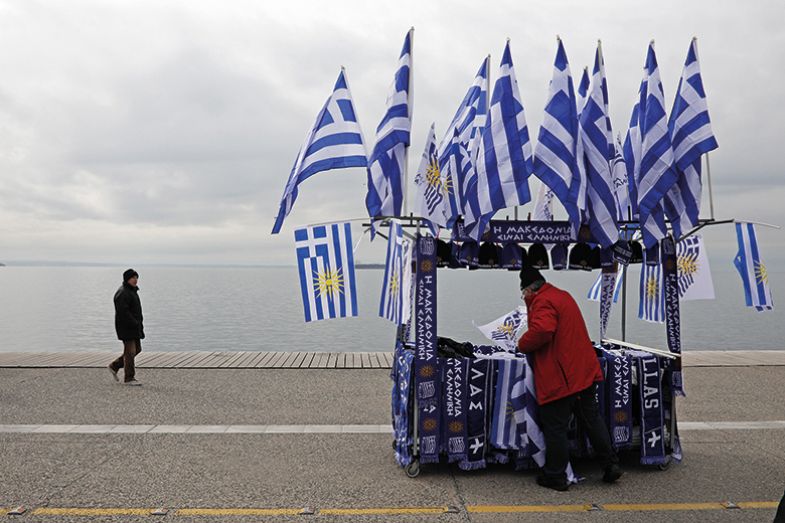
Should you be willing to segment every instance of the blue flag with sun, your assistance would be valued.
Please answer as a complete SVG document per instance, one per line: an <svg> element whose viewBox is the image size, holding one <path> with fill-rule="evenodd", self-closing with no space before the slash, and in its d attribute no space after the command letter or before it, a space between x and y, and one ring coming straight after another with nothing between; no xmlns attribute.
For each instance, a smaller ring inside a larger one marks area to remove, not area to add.
<svg viewBox="0 0 785 523"><path fill-rule="evenodd" d="M295 230L295 236L297 259L305 317L306 322L338 317L357 316L357 305L356 284L350 222L313 226Z"/></svg>
<svg viewBox="0 0 785 523"><path fill-rule="evenodd" d="M769 282L767 269L761 258L758 246L755 229L753 223L738 222L736 226L737 237L739 248L734 263L741 277L744 286L746 306L755 308L759 312L770 310L774 308Z"/></svg>

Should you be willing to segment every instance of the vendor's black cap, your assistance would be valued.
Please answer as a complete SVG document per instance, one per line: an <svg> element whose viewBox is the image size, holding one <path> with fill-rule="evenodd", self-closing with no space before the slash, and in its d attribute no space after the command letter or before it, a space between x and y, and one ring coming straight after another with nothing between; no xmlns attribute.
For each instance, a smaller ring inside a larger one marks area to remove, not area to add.
<svg viewBox="0 0 785 523"><path fill-rule="evenodd" d="M516 243L507 243L502 247L501 266L504 268L511 270L520 270L524 265L527 259L527 254L525 249Z"/></svg>
<svg viewBox="0 0 785 523"><path fill-rule="evenodd" d="M479 249L478 260L478 266L484 268L495 268L500 266L501 262L501 248L494 243L486 241L482 243Z"/></svg>
<svg viewBox="0 0 785 523"><path fill-rule="evenodd" d="M540 271L535 268L530 266L526 266L521 270L519 274L520 282L520 288L523 289L527 287L533 283L540 280L545 280Z"/></svg>
<svg viewBox="0 0 785 523"><path fill-rule="evenodd" d="M127 282L130 279L134 277L138 278L138 274L134 269L130 268L123 272L123 282Z"/></svg>
<svg viewBox="0 0 785 523"><path fill-rule="evenodd" d="M586 243L581 242L574 245L569 256L569 269L574 270L591 270L590 260L591 254L591 250Z"/></svg>
<svg viewBox="0 0 785 523"><path fill-rule="evenodd" d="M564 270L567 266L568 252L568 248L566 244L555 244L551 249L550 253L551 259L551 265L554 270Z"/></svg>
<svg viewBox="0 0 785 523"><path fill-rule="evenodd" d="M447 267L450 261L452 253L450 245L446 242L442 240L436 239L436 247L437 267Z"/></svg>
<svg viewBox="0 0 785 523"><path fill-rule="evenodd" d="M544 245L540 243L533 243L528 251L528 261L527 266L536 269L549 269L548 253Z"/></svg>

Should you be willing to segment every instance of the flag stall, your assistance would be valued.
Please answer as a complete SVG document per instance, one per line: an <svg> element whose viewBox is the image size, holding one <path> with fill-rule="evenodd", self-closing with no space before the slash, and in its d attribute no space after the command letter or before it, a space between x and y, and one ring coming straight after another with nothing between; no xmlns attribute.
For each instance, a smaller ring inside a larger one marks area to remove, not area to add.
<svg viewBox="0 0 785 523"><path fill-rule="evenodd" d="M594 346L606 381L598 390L598 402L614 446L619 450L639 450L641 464L664 468L681 457L674 397L683 394L680 301L715 297L702 238L695 233L708 226L735 223L739 250L733 262L743 282L746 305L760 312L774 308L766 268L761 256L753 221L715 220L707 153L719 147L711 129L695 39L691 43L672 110L667 116L653 40L647 50L644 74L624 142L614 136L609 115L608 91L602 47L598 41L592 75L585 69L576 94L563 42L559 39L545 117L535 145L531 143L508 40L490 96L490 57L485 59L440 142L432 124L415 182L415 213L406 216L406 173L412 121L413 29L406 36L371 154L367 153L344 69L297 156L284 191L273 230L276 234L293 208L300 184L315 173L361 166L367 173L368 231L388 239L387 254L378 314L397 325L393 363L392 419L396 460L411 478L419 474L421 464L451 462L468 471L484 468L490 463L513 463L520 468L543 467L545 448L538 421L534 379L526 358L515 354L515 341L526 324L526 310L517 310L479 328L494 345L476 346L439 336L437 325L437 273L440 268L520 270L526 264L538 269L601 271L588 297L600 303L600 335ZM309 226L294 231L305 321L358 316L351 225L347 222ZM626 341L627 265L641 263L639 319L666 325L667 350L659 350ZM518 206L531 201L528 180L533 173L542 183L535 208L535 220L517 220ZM622 341L605 338L611 307L621 297ZM711 218L700 219L702 158L705 158ZM580 456L592 453L577 423L569 429L574 452ZM496 211L515 207L515 220L491 220ZM554 221L553 200L561 203L569 219ZM451 231L450 242L438 238L440 229ZM567 478L579 481L570 467Z"/></svg>

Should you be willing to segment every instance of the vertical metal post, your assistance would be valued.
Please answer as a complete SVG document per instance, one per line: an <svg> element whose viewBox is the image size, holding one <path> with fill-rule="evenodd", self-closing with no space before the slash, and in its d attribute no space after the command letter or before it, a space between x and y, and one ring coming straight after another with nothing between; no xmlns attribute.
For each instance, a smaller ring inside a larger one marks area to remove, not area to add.
<svg viewBox="0 0 785 523"><path fill-rule="evenodd" d="M625 269L624 273L622 277L622 307L621 326L622 332L621 330L622 341L626 341L626 322L627 288L627 280L628 270ZM629 268L629 264L627 268Z"/></svg>
<svg viewBox="0 0 785 523"><path fill-rule="evenodd" d="M710 171L709 154L708 151L705 155L706 163L707 183L709 191L710 216L711 220L715 219L714 211L713 196L711 176Z"/></svg>
<svg viewBox="0 0 785 523"><path fill-rule="evenodd" d="M411 123L413 115L413 69L414 63L413 56L414 42L413 44L414 32L414 27L411 27L409 33L410 55L409 82L407 92L407 101L409 122ZM405 146L404 151L403 192L402 197L403 201L402 206L402 212L405 217L408 213L408 154L409 146ZM411 132L411 124L410 126L410 134Z"/></svg>

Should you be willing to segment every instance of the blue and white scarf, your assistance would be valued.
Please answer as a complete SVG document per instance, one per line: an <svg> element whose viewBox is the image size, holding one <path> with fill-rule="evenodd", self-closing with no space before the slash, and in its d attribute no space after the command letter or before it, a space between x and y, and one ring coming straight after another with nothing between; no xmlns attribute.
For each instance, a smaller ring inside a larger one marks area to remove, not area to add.
<svg viewBox="0 0 785 523"><path fill-rule="evenodd" d="M439 358L442 363L443 375L442 385L443 395L443 444L448 455L448 462L464 461L467 457L466 449L468 393L468 370L469 360L465 358Z"/></svg>
<svg viewBox="0 0 785 523"><path fill-rule="evenodd" d="M485 468L486 464L485 456L486 446L486 415L490 406L491 384L491 375L494 369L493 361L486 359L475 359L469 361L469 367L467 419L467 458L459 463L459 467L463 470L473 470Z"/></svg>
<svg viewBox="0 0 785 523"><path fill-rule="evenodd" d="M413 441L411 435L409 420L409 403L411 376L411 368L414 355L413 351L403 350L402 345L399 344L395 351L394 370L395 374L392 395L393 425L395 442L395 457L398 464L403 467L411 463L412 458L411 451Z"/></svg>
<svg viewBox="0 0 785 523"><path fill-rule="evenodd" d="M436 294L436 251L434 238L427 236L420 236L417 240L416 305L416 355L415 362L416 390L419 414L418 420L420 463L439 463L440 441L440 398L441 394L439 364L438 366L436 323L437 319Z"/></svg>
<svg viewBox="0 0 785 523"><path fill-rule="evenodd" d="M607 362L606 384L608 393L609 423L611 441L614 448L619 449L628 448L632 443L632 393L632 358L627 355L606 351L605 355Z"/></svg>
<svg viewBox="0 0 785 523"><path fill-rule="evenodd" d="M665 464L665 456L663 412L663 402L660 378L660 371L658 358L652 355L642 353L638 356L637 365L639 390L641 409L641 463L647 465Z"/></svg>
<svg viewBox="0 0 785 523"><path fill-rule="evenodd" d="M675 354L681 355L680 320L679 283L676 250L672 238L668 237L662 240L663 279L666 327L667 340L669 351ZM684 396L681 362L681 357L673 362L671 377L671 384L675 393Z"/></svg>

